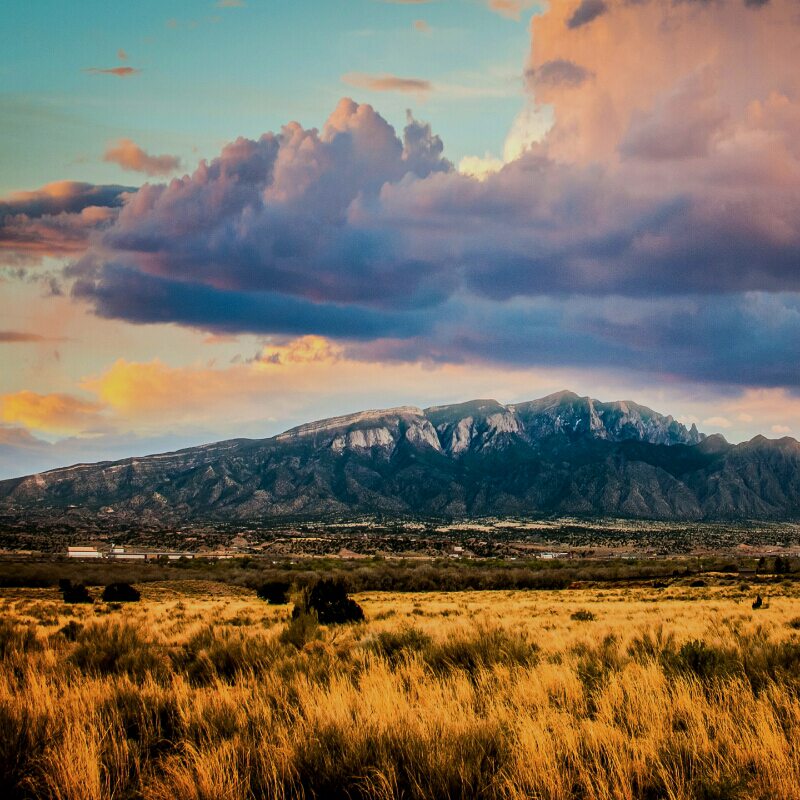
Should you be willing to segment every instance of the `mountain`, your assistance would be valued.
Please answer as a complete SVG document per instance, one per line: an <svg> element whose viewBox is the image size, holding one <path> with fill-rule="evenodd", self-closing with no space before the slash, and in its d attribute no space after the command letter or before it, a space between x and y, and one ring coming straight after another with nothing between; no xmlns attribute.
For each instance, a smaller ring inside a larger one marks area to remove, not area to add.
<svg viewBox="0 0 800 800"><path fill-rule="evenodd" d="M149 457L80 465L0 482L0 512L4 518L60 520L66 525L89 516L119 522L173 525L193 520L234 521L364 515L448 517L557 514L604 515L677 520L800 518L800 444L792 439L768 440L760 436L740 445L731 445L718 435L708 437L650 409L631 402L602 402L567 391L512 406L488 399L424 409L409 407L369 411L305 424L265 440L238 439Z"/></svg>

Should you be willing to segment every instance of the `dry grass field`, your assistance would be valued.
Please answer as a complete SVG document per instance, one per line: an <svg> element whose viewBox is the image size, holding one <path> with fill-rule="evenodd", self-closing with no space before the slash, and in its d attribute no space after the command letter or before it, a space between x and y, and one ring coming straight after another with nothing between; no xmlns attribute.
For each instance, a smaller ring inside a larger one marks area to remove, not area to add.
<svg viewBox="0 0 800 800"><path fill-rule="evenodd" d="M544 591L391 594L372 592L355 596L367 615L364 623L323 628L308 618L290 622L290 606L269 606L248 590L219 584L186 581L143 584L141 603L65 605L53 589L4 589L0 595L0 782L3 798L202 800L261 798L585 798L595 800L677 798L800 798L800 590L790 582L772 586L764 608L752 610L755 591L746 585Z"/></svg>

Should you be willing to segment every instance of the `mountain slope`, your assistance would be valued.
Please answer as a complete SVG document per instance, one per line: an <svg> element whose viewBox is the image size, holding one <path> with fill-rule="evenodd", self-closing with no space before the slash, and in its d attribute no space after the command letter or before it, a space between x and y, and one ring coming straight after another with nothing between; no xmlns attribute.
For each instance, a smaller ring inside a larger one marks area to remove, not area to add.
<svg viewBox="0 0 800 800"><path fill-rule="evenodd" d="M291 517L350 516L365 514L458 517L473 515L579 514L671 519L792 518L800 516L800 444L789 438L773 441L760 437L734 447L719 436L707 437L671 418L630 402L604 403L566 391L537 400L505 406L492 399L424 409L410 407L372 411L308 423L266 440L234 440L149 457L65 468L0 483L0 511L7 517L47 516L57 519L91 514L111 520L171 525L190 520L262 520Z"/></svg>

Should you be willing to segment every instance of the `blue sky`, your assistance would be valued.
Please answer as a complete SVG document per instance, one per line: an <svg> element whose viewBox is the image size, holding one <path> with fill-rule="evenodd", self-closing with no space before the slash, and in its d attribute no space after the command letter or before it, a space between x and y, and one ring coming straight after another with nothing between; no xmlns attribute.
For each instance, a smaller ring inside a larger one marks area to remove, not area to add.
<svg viewBox="0 0 800 800"><path fill-rule="evenodd" d="M256 137L296 119L307 127L320 126L342 95L380 104L382 114L397 127L403 126L407 107L430 123L446 144L446 153L454 162L469 154L500 153L509 125L523 103L522 70L529 44L525 12L518 21L492 12L481 2L389 3L372 0L271 2L248 0L246 7L219 7L211 2L141 2L130 4L86 0L76 3L45 0L7 5L0 36L0 193L63 179L120 182L119 168L101 161L108 140L128 136L144 147L179 154L187 165L216 154L222 144L239 136ZM351 72L384 73L430 80L436 89L428 96L371 92L347 86L341 77ZM105 69L128 65L142 71L128 79L85 72L90 68ZM420 19L431 29L422 33L413 26Z"/></svg>

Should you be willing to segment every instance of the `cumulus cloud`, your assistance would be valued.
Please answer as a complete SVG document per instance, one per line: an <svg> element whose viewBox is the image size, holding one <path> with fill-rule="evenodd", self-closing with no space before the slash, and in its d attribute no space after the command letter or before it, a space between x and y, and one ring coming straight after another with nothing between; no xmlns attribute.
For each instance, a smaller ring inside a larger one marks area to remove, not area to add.
<svg viewBox="0 0 800 800"><path fill-rule="evenodd" d="M389 74L383 74L375 75L357 72L350 72L342 76L342 81L346 84L353 87L378 92L393 92L425 94L431 91L433 87L430 81L424 79L401 77Z"/></svg>
<svg viewBox="0 0 800 800"><path fill-rule="evenodd" d="M46 256L69 256L82 253L86 249L91 233L110 224L115 218L126 196L134 190L116 185L98 185L67 181L50 183L38 190L15 192L0 200L0 263L16 263L35 262Z"/></svg>
<svg viewBox="0 0 800 800"><path fill-rule="evenodd" d="M104 161L116 163L124 169L141 172L151 176L161 176L170 174L180 168L181 164L180 160L177 156L165 155L154 156L149 154L130 139L122 138L114 145L108 147L104 154Z"/></svg>
<svg viewBox="0 0 800 800"><path fill-rule="evenodd" d="M427 126L410 118L400 134L369 105L343 100L319 131L291 123L256 140L239 139L180 180L144 185L91 234L89 251L68 268L74 294L103 316L139 323L172 322L212 332L331 336L374 358L463 362L473 359L520 365L603 364L612 369L651 369L676 378L773 387L800 385L796 355L800 334L800 79L794 66L798 25L794 0L776 0L755 10L744 3L555 2L531 23L534 44L525 72L529 96L505 163L468 161L457 172L445 158L442 141Z"/></svg>

